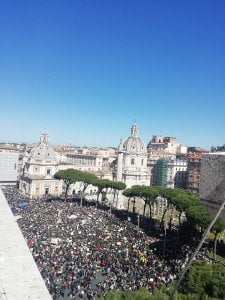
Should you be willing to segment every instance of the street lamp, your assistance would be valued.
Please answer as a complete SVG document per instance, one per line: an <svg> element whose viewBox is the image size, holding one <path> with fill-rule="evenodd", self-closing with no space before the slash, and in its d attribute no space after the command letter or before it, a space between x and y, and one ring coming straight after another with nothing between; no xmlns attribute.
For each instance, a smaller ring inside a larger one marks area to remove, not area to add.
<svg viewBox="0 0 225 300"><path fill-rule="evenodd" d="M112 206L110 201L110 207L109 214L111 218L111 214Z"/></svg>
<svg viewBox="0 0 225 300"><path fill-rule="evenodd" d="M137 220L138 224L137 222L138 230L139 232L140 226L140 216L138 212Z"/></svg>
<svg viewBox="0 0 225 300"><path fill-rule="evenodd" d="M164 229L164 248L163 253L164 251L164 255L165 257L166 249L166 245L167 231L167 213L165 214Z"/></svg>

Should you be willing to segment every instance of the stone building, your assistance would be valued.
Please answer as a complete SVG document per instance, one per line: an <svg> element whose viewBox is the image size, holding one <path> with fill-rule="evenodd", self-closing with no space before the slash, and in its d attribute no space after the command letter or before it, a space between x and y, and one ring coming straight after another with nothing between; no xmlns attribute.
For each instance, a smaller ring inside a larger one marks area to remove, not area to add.
<svg viewBox="0 0 225 300"><path fill-rule="evenodd" d="M151 183L152 185L156 185L163 186L169 188L186 188L187 172L187 161L185 157L181 159L181 158L172 157L166 158L165 157L157 160L152 171Z"/></svg>
<svg viewBox="0 0 225 300"><path fill-rule="evenodd" d="M176 154L181 153L183 154L187 153L187 147L182 145L179 143L178 143L176 138L174 137L165 136L157 135L153 135L153 136L147 147L148 151L160 151L167 152L171 154Z"/></svg>
<svg viewBox="0 0 225 300"><path fill-rule="evenodd" d="M34 197L38 197L47 196L49 193L53 196L59 196L62 192L62 182L54 179L54 175L59 169L60 159L59 154L55 152L49 144L49 138L47 133L42 133L40 137L39 144L34 147L28 155L24 164L23 170L23 174L21 175L19 187L21 191L30 196Z"/></svg>
<svg viewBox="0 0 225 300"><path fill-rule="evenodd" d="M188 156L187 175L187 189L191 192L197 194L199 194L200 178L201 162L202 154L207 152L205 150L198 147L189 147L188 150Z"/></svg>
<svg viewBox="0 0 225 300"><path fill-rule="evenodd" d="M20 176L19 187L21 191L30 196L35 198L49 195L57 197L63 194L64 190L64 186L62 182L54 179L54 175L57 171L72 168L93 173L99 178L112 180L112 164L115 159L115 151L111 147L107 152L107 149L94 149L96 150L85 148L72 148L60 149L60 147L55 147L61 152L57 153L49 143L49 138L47 133L42 133L38 144L29 148L29 152L23 153L20 160ZM76 193L80 190L80 183L77 183L70 186L69 190L69 194ZM96 188L90 186L86 191L92 193L96 191Z"/></svg>
<svg viewBox="0 0 225 300"><path fill-rule="evenodd" d="M153 136L147 147L147 156L148 158L147 165L151 175L151 185L161 185L165 186L169 188L180 187L186 187L186 176L187 162L186 157L187 147L184 146L177 142L177 140L175 137L171 137L158 135L153 135Z"/></svg>
<svg viewBox="0 0 225 300"><path fill-rule="evenodd" d="M150 174L147 168L147 149L145 144L138 136L138 129L135 123L131 128L131 133L129 137L123 141L121 140L117 153L116 177L116 181L121 181L125 183L129 187L136 185L150 185Z"/></svg>
<svg viewBox="0 0 225 300"><path fill-rule="evenodd" d="M199 194L205 207L215 215L222 203L225 199L225 152L216 152L214 153L202 154L201 164L200 179L200 185ZM223 209L222 214L225 219L225 212Z"/></svg>

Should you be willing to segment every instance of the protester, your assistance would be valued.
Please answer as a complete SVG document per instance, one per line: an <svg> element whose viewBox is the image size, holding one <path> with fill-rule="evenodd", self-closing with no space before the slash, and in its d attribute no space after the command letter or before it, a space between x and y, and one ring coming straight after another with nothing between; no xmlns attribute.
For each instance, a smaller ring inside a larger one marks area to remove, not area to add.
<svg viewBox="0 0 225 300"><path fill-rule="evenodd" d="M18 203L25 202L24 196L11 188L7 188L4 192L7 199L15 214L20 215L18 222L29 247L46 284L53 299L97 299L104 295L110 290L114 289L135 291L142 286L153 292L157 284L161 282L167 284L175 279L184 262L190 249L185 249L183 256L179 258L166 259L149 247L156 239L139 230L132 222L118 219L114 214L109 215L107 211L99 210L94 207L81 207L73 202L34 200L30 200L26 207L18 208Z"/></svg>

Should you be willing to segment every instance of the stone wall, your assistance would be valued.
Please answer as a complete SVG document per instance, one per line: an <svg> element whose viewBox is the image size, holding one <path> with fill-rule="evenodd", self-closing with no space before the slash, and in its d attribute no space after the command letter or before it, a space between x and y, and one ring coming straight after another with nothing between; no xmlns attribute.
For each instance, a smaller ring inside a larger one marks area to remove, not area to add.
<svg viewBox="0 0 225 300"><path fill-rule="evenodd" d="M225 153L224 152L220 153L216 153L204 154L203 153L201 162L200 183L200 189L199 194L202 200L204 205L214 214L217 212L222 202L225 198ZM225 218L225 210L222 213Z"/></svg>
<svg viewBox="0 0 225 300"><path fill-rule="evenodd" d="M36 264L21 232L17 224L16 219L13 215L9 206L1 189L0 190L0 299L15 300L51 300L52 298L47 289Z"/></svg>

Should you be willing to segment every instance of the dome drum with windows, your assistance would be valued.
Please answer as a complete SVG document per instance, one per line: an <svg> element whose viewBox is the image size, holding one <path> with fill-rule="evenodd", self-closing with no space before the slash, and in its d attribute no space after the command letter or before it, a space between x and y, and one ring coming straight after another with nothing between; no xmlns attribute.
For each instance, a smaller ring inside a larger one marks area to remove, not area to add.
<svg viewBox="0 0 225 300"><path fill-rule="evenodd" d="M131 128L131 133L129 137L123 142L121 141L120 145L118 150L120 151L132 153L138 153L140 154L147 153L147 149L145 144L138 136L138 129L136 124L133 124Z"/></svg>

